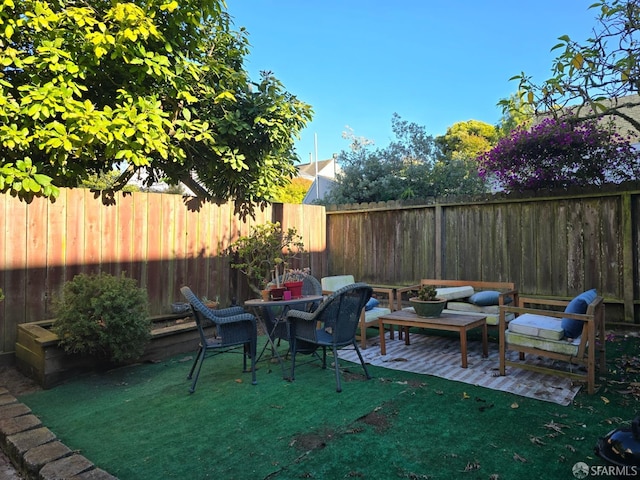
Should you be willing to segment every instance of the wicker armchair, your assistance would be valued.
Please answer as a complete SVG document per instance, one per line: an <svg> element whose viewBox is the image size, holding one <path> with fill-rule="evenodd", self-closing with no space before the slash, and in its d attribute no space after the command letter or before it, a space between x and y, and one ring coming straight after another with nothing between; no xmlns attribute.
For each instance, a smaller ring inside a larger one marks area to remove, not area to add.
<svg viewBox="0 0 640 480"><path fill-rule="evenodd" d="M189 392L194 393L203 362L209 352L214 355L222 353L235 351L242 346L243 362L243 372L247 372L247 358L251 359L252 384L257 384L255 369L257 337L256 319L252 314L246 313L242 307L234 307L218 310L208 309L187 286L181 288L182 293L190 304L194 314L196 324L200 337L199 348L187 378L191 379L195 370L196 372ZM216 336L207 336L204 328L209 321L216 325Z"/></svg>
<svg viewBox="0 0 640 480"><path fill-rule="evenodd" d="M291 345L291 380L295 380L296 353L315 353L316 348L321 347L323 351L322 356L322 369L326 368L326 348L330 346L333 352L336 378L336 391L341 392L341 384L337 348L351 345L356 350L367 379L371 378L357 344L356 339L356 331L358 327L362 310L372 294L372 288L363 283L356 283L339 289L325 299L314 312L307 312L296 310L289 310L286 317L290 323Z"/></svg>

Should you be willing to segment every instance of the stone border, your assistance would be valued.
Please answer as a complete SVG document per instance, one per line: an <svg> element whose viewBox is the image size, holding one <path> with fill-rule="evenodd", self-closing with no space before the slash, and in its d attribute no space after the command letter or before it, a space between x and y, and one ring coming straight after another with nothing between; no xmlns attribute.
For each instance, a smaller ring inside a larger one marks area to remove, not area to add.
<svg viewBox="0 0 640 480"><path fill-rule="evenodd" d="M85 457L71 450L57 439L54 433L42 425L39 418L33 415L29 407L21 403L4 387L0 387L0 448L9 458L19 473L27 480L117 480L117 478L97 467Z"/></svg>

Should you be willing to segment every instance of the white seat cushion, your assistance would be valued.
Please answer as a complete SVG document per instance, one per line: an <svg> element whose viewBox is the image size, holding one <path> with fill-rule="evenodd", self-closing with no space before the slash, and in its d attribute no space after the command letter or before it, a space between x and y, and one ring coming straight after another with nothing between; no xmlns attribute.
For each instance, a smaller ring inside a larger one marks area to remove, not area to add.
<svg viewBox="0 0 640 480"><path fill-rule="evenodd" d="M485 306L480 306L465 302L456 302L448 301L446 308L450 310L454 310L466 312L470 312L492 314L499 314L499 305Z"/></svg>
<svg viewBox="0 0 640 480"><path fill-rule="evenodd" d="M442 313L453 314L476 316L484 316L486 320L486 324L489 326L495 326L499 324L499 313L492 314L488 313L482 313L474 311L469 311L453 310L445 308ZM506 322L510 322L514 317L514 313L508 313L505 318ZM405 307L401 310L413 312L415 313L414 307Z"/></svg>
<svg viewBox="0 0 640 480"><path fill-rule="evenodd" d="M462 286L460 287L444 287L436 289L437 297L447 300L454 300L458 299L467 298L474 294L474 289L470 286Z"/></svg>
<svg viewBox="0 0 640 480"><path fill-rule="evenodd" d="M577 356L580 340L576 339L571 341L546 339L542 338L513 332L507 329L505 335L506 343L511 345L527 347L540 349L541 350L554 352L566 355Z"/></svg>
<svg viewBox="0 0 640 480"><path fill-rule="evenodd" d="M374 308L365 312L365 324L376 322L379 317L388 314L392 312L389 308L379 307L374 307Z"/></svg>
<svg viewBox="0 0 640 480"><path fill-rule="evenodd" d="M492 313L472 311L452 310L453 309L444 308L443 313L455 314L484 316L488 326L495 326L499 324L499 313ZM507 323L514 319L515 315L512 313L507 313L505 316L505 320Z"/></svg>
<svg viewBox="0 0 640 480"><path fill-rule="evenodd" d="M561 325L561 320L557 318L534 314L527 313L519 316L510 322L508 327L511 332L543 339L556 340L561 340L564 335L564 331Z"/></svg>

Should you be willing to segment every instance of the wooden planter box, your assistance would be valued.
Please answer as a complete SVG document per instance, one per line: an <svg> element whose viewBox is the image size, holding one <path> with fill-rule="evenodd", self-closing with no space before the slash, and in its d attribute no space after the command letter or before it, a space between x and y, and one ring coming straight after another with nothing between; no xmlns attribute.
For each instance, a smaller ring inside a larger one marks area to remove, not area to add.
<svg viewBox="0 0 640 480"><path fill-rule="evenodd" d="M46 320L18 325L16 348L16 366L19 371L38 382L43 388L48 389L80 373L91 371L103 367L94 358L78 355L71 355L66 353L58 345L58 336L50 330L55 320ZM194 322L190 316L183 314L168 314L151 317L153 323L151 340L147 346L143 355L137 362L157 361L182 353L191 352L195 353L199 342L199 336Z"/></svg>

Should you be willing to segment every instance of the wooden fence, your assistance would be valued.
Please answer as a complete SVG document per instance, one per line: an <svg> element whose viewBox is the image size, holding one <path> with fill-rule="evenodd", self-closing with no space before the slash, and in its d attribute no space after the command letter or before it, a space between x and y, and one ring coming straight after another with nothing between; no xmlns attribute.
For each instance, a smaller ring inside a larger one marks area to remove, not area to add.
<svg viewBox="0 0 640 480"><path fill-rule="evenodd" d="M422 278L513 281L524 294L569 298L587 288L597 288L607 302L607 324L623 323L628 326L640 324L640 184L635 184L555 195L507 196L439 201L414 206L397 202L349 206L326 210L320 206L278 204L258 212L255 219L244 222L234 215L232 206L204 204L198 210L177 195L135 193L116 197L114 205L106 206L87 189L63 190L55 204L38 198L28 205L8 195L0 195L0 266L0 286L7 297L0 305L0 363L11 360L14 349L17 324L52 317L52 303L66 281L81 272L125 273L147 289L153 314L168 311L172 302L182 300L178 288L187 283L199 294L229 302L233 296L242 301L251 294L221 252L239 236L248 233L252 225L274 220L299 229L309 254L303 261L316 277L347 273L372 284L409 285Z"/></svg>
<svg viewBox="0 0 640 480"><path fill-rule="evenodd" d="M328 269L332 274L351 273L359 280L375 284L408 285L421 278L433 278L496 281L513 281L522 293L568 299L586 289L595 288L607 301L607 322L623 322L627 325L639 324L640 234L640 184L634 184L551 195L499 195L465 201L436 201L427 205L408 205L397 202L347 206L327 210Z"/></svg>
<svg viewBox="0 0 640 480"><path fill-rule="evenodd" d="M53 303L64 283L79 273L96 273L100 271L132 277L147 290L152 314L169 312L171 303L184 300L179 290L182 285L189 285L199 296L218 297L228 304L233 296L243 301L250 294L237 271L230 268L228 258L221 254L238 236L248 234L252 225L272 221L280 221L284 228L295 227L302 236L307 253L304 263L318 276L326 275L325 212L321 206L275 204L263 211L258 210L255 218L243 222L235 215L231 204L217 205L205 203L198 208L178 195L135 193L116 197L113 205L106 206L87 189L63 189L59 198L53 203L43 199L34 199L29 205L9 195L0 195L0 266L0 287L7 297L0 304L0 363L8 363L13 355L17 324L53 318Z"/></svg>

